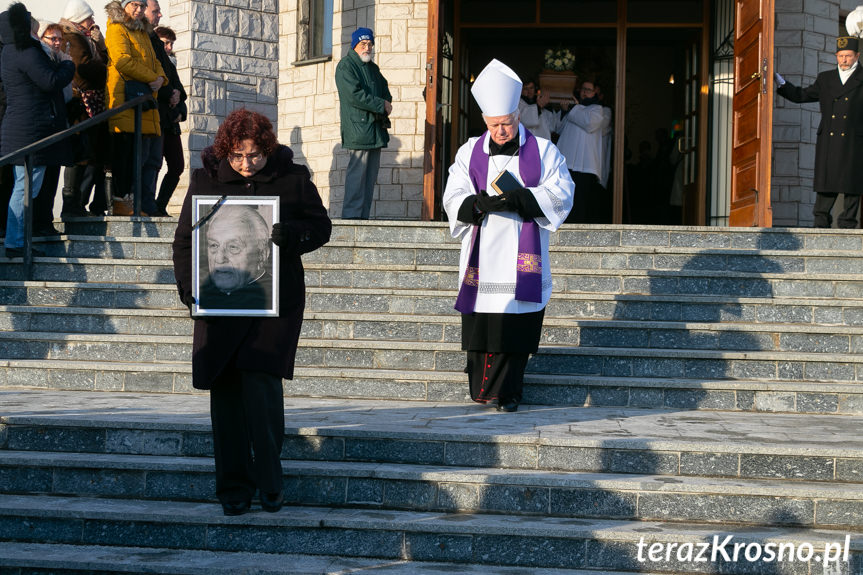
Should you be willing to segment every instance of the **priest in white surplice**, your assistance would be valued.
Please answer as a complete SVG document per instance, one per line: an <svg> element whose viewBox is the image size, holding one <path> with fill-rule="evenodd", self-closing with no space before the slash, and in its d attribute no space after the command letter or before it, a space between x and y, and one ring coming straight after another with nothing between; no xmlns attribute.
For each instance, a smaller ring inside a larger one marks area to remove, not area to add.
<svg viewBox="0 0 863 575"><path fill-rule="evenodd" d="M545 307L551 295L552 285L548 247L550 233L558 229L572 208L574 186L563 156L549 140L535 137L520 124L518 110L522 82L510 68L493 59L476 79L471 91L482 112L488 131L478 138L472 138L460 148L450 170L443 201L449 220L452 236L462 240L459 293L455 308L462 313L462 349L467 350L467 370L472 398L481 404L496 401L498 410L515 412L522 398L523 377L529 355L537 351ZM506 170L519 183L498 195L491 184Z"/></svg>

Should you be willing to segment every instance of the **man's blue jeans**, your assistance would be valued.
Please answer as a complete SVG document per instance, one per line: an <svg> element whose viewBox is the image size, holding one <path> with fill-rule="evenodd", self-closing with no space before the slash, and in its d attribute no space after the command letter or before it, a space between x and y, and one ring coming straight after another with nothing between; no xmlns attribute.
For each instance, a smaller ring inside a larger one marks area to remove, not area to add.
<svg viewBox="0 0 863 575"><path fill-rule="evenodd" d="M14 185L8 209L5 243L5 248L22 248L24 243L24 192L26 172L24 166L14 166ZM35 198L38 194L42 184L46 166L37 166L32 168L31 191L31 198Z"/></svg>

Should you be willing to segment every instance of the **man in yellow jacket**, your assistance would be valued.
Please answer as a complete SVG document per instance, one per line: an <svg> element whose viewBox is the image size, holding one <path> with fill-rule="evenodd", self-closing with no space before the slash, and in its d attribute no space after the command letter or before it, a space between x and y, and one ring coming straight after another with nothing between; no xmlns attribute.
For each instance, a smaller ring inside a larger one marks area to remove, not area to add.
<svg viewBox="0 0 863 575"><path fill-rule="evenodd" d="M107 5L108 24L106 34L106 45L109 58L107 82L108 107L113 108L126 102L126 82L135 81L148 85L154 96L164 86L169 86L168 79L154 52L150 39L151 26L145 17L146 2L139 0L114 0ZM142 118L143 149L142 154L141 205L142 215L159 213L155 198L155 187L161 160L161 131L158 108L143 111ZM116 115L109 120L109 127L114 139L112 147L112 163L116 197L131 193L133 186L134 109L129 109Z"/></svg>

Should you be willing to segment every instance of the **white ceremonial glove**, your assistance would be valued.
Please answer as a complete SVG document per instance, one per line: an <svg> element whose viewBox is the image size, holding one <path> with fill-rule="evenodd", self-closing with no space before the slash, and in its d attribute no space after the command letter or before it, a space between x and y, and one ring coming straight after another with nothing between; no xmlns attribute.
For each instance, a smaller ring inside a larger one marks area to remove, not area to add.
<svg viewBox="0 0 863 575"><path fill-rule="evenodd" d="M786 83L783 77L777 72L775 72L775 76L777 87L780 87Z"/></svg>

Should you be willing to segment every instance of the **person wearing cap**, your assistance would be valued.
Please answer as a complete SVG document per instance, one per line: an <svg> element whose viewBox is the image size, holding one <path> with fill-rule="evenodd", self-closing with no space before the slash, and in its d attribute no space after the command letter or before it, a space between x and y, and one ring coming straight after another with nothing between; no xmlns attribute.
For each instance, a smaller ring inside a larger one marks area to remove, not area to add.
<svg viewBox="0 0 863 575"><path fill-rule="evenodd" d="M482 112L488 131L461 146L450 169L443 200L453 237L461 239L459 274L460 286L455 309L461 312L462 347L467 353L467 372L472 400L481 403L496 403L499 411L516 411L522 399L523 376L530 353L537 352L545 307L551 295L552 283L548 249L550 233L559 229L572 207L574 186L562 154L549 140L535 136L520 123L518 108L523 83L507 65L493 59L475 80L471 92Z"/></svg>
<svg viewBox="0 0 863 575"><path fill-rule="evenodd" d="M105 91L107 75L107 51L99 35L93 39L94 11L84 0L67 0L60 23L63 35L61 48L69 54L76 65L76 73L72 83L76 97L80 100L80 114L69 119L72 124L80 122L105 111ZM104 168L107 152L107 126L104 124L87 129L82 141L78 164L65 168L64 175L62 217L74 217L92 215L104 215L107 205L104 186ZM93 197L87 208L92 189Z"/></svg>
<svg viewBox="0 0 863 575"><path fill-rule="evenodd" d="M373 60L374 48L374 35L372 29L360 27L352 33L351 50L338 63L335 74L335 79L339 95L342 146L349 151L342 215L343 219L369 219L374 190L380 165L381 149L387 146L389 139L388 129L390 124L389 116L392 111L392 97L386 80Z"/></svg>
<svg viewBox="0 0 863 575"><path fill-rule="evenodd" d="M830 228L832 223L831 210L839 193L844 194L844 204L837 223L839 228L856 228L861 195L863 191L863 143L857 140L863 136L863 130L859 127L863 119L863 74L858 63L860 40L855 37L838 37L836 45L837 68L819 73L814 84L805 88L798 87L787 81L777 72L775 76L778 87L777 93L790 101L798 103L819 102L821 115L816 141L814 187L816 194L814 209L814 228Z"/></svg>

